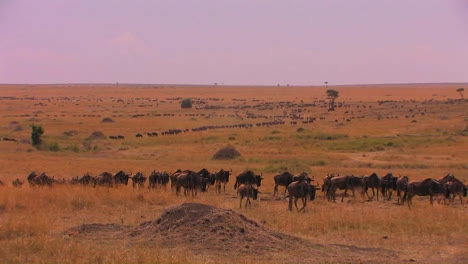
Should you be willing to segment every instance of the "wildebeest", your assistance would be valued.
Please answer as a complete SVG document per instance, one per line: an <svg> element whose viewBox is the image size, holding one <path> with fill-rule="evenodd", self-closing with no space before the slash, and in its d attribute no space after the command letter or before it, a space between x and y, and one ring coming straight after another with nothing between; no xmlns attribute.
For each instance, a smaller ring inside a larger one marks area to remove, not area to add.
<svg viewBox="0 0 468 264"><path fill-rule="evenodd" d="M287 172L281 173L283 174L278 174L273 177L275 185L274 188L273 196L275 196L278 192L278 188L279 186L283 186L285 187L284 194L285 196L287 189L287 188L293 181L293 179L294 175L286 171Z"/></svg>
<svg viewBox="0 0 468 264"><path fill-rule="evenodd" d="M220 170L220 171L215 174L215 181L216 191L217 193L221 193L221 185L223 185L223 191L225 194L225 187L227 182L228 184L231 171L232 173L232 169L229 171L227 171L223 169Z"/></svg>
<svg viewBox="0 0 468 264"><path fill-rule="evenodd" d="M437 180L440 184L444 185L448 182L450 181L459 180L452 174L450 173L445 176Z"/></svg>
<svg viewBox="0 0 468 264"><path fill-rule="evenodd" d="M210 173L206 168L203 168L197 173L201 176L206 179L207 185L207 190L210 188L208 187L215 184L215 175Z"/></svg>
<svg viewBox="0 0 468 264"><path fill-rule="evenodd" d="M461 204L463 205L463 200L462 196L466 197L467 195L467 186L459 180L457 178L446 183L445 184L446 198L453 204L455 198L458 194Z"/></svg>
<svg viewBox="0 0 468 264"><path fill-rule="evenodd" d="M422 196L430 196L430 203L433 204L433 197L438 194L442 194L444 193L444 189L442 184L441 184L436 180L432 178L427 178L427 179L417 182L415 181L408 183L407 190L407 199L408 207L412 207L412 200L415 195Z"/></svg>
<svg viewBox="0 0 468 264"><path fill-rule="evenodd" d="M0 180L0 186L4 186L5 185L3 181Z"/></svg>
<svg viewBox="0 0 468 264"><path fill-rule="evenodd" d="M128 185L128 181L130 177L131 179L131 174L129 174L123 171L119 171L119 172L115 174L112 178L113 178L114 184L119 185Z"/></svg>
<svg viewBox="0 0 468 264"><path fill-rule="evenodd" d="M363 177L364 191L368 198L368 200L373 200L373 199L375 196L375 191L377 194L377 200L379 200L379 190L381 186L382 181L378 175L376 174L378 173L372 173L371 175ZM372 191L372 197L369 196L368 191L369 187Z"/></svg>
<svg viewBox="0 0 468 264"><path fill-rule="evenodd" d="M238 186L238 193L240 197L240 202L239 207L242 208L242 201L245 196L246 198L245 207L246 209L249 205L251 208L251 203L250 198L252 198L255 200L257 199L258 193L259 193L258 188L254 187L254 185L250 184L242 184Z"/></svg>
<svg viewBox="0 0 468 264"><path fill-rule="evenodd" d="M407 190L409 179L407 176L402 176L404 177L399 177L396 182L397 198L398 199L397 202L398 204L403 203L404 203L407 196ZM403 197L402 195L403 192Z"/></svg>
<svg viewBox="0 0 468 264"><path fill-rule="evenodd" d="M167 172L157 172L153 170L153 171L149 177L148 178L149 184L148 188L151 189L155 188L158 185L166 187L169 181L170 176L169 175Z"/></svg>
<svg viewBox="0 0 468 264"><path fill-rule="evenodd" d="M88 173L87 172L84 176L80 177L75 177L69 182L72 184L88 185L92 182L92 178L94 178Z"/></svg>
<svg viewBox="0 0 468 264"><path fill-rule="evenodd" d="M97 176L95 176L92 178L93 186L95 187L98 185L106 186L108 187L112 187L113 185L113 176L111 173L107 172L103 172Z"/></svg>
<svg viewBox="0 0 468 264"><path fill-rule="evenodd" d="M289 197L289 202L288 207L289 211L292 211L292 205L294 200L295 209L296 208L300 213L300 211L304 211L305 213L305 209L307 205L307 197L309 196L311 201L315 200L316 191L316 187L310 184L304 179L301 180L292 182L287 188L288 193L287 197ZM297 205L297 201L301 198L303 205L303 206L300 210Z"/></svg>
<svg viewBox="0 0 468 264"><path fill-rule="evenodd" d="M385 201L385 199L390 201L392 196L393 190L397 190L397 183L398 177L395 176L391 173L387 173L386 175L382 177L381 188L381 189L384 199Z"/></svg>
<svg viewBox="0 0 468 264"><path fill-rule="evenodd" d="M177 184L177 179L178 175L183 171L179 169L178 170L171 174L170 176L171 186L171 190L175 191Z"/></svg>
<svg viewBox="0 0 468 264"><path fill-rule="evenodd" d="M341 202L343 202L344 198L346 195L348 190L352 189L351 190L353 194L353 198L355 199L355 193L354 189L358 187L363 187L363 182L362 178L351 175L352 176L339 176L330 178L329 181L328 185L327 194L328 201L331 201L335 202L336 200L336 192L339 188L341 190L345 190L342 196Z"/></svg>
<svg viewBox="0 0 468 264"><path fill-rule="evenodd" d="M236 176L236 181L234 185L234 189L237 189L238 185L243 184L254 184L258 186L256 187L260 187L261 186L261 182L263 178L261 175L256 175L254 172L250 171L246 171L241 173Z"/></svg>
<svg viewBox="0 0 468 264"><path fill-rule="evenodd" d="M23 181L21 181L21 180L17 178L16 180L12 181L12 186L18 188L22 187L23 183Z"/></svg>
<svg viewBox="0 0 468 264"><path fill-rule="evenodd" d="M176 187L176 194L177 196L180 191L180 187L184 188L184 196L191 192L191 196L193 197L197 195L198 190L205 192L206 190L206 183L207 185L206 179L195 172L193 171L187 170L185 171L179 172L177 176Z"/></svg>
<svg viewBox="0 0 468 264"><path fill-rule="evenodd" d="M330 183L332 178L339 176L339 174L337 174L331 173L333 174L328 173L323 179L323 183L321 189L321 190L324 194L324 198L328 198L328 194Z"/></svg>
<svg viewBox="0 0 468 264"><path fill-rule="evenodd" d="M299 181L303 180L308 181L306 182L310 184L310 182L314 179L309 177L308 173L304 172L299 173L301 174L295 175L293 177L293 182L295 181Z"/></svg>
<svg viewBox="0 0 468 264"><path fill-rule="evenodd" d="M35 172L32 172L27 178L28 182L30 185L31 186L52 186L53 182L54 184L54 179L46 175L45 172L41 173L40 175Z"/></svg>
<svg viewBox="0 0 468 264"><path fill-rule="evenodd" d="M131 176L132 182L132 186L134 189L136 185L137 186L140 188L142 188L143 187L145 182L146 182L147 178L143 173L139 172L137 172L132 178Z"/></svg>

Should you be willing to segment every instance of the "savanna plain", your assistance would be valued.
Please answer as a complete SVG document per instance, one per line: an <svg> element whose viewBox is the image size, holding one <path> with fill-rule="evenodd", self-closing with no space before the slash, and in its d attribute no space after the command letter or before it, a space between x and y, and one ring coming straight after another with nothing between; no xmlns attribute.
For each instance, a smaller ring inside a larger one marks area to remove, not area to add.
<svg viewBox="0 0 468 264"><path fill-rule="evenodd" d="M439 179L450 172L463 181L467 181L468 157L467 139L468 101L461 98L455 90L465 84L438 84L334 86L328 88L339 91L336 110L328 111L327 87L214 86L91 84L87 85L0 85L0 179L5 185L0 187L0 263L468 263L468 206L457 198L452 205L439 197L432 206L427 197L415 197L412 208L397 204L395 197L390 201L369 200L358 192L355 199L350 195L332 204L318 190L316 200L309 202L305 213L290 212L281 186L279 196L273 196L274 175L287 171L297 174L306 171L319 185L328 173L347 175L393 174L408 176L410 180ZM175 194L170 188L134 188L130 185L111 188L57 184L51 187L30 187L26 179L31 171L44 172L56 179L70 179L88 173L95 176L103 172L141 172L148 176L154 170L172 173L178 169L199 170L203 168L213 172L223 169L233 171L224 193L216 194L214 186L194 197ZM239 199L233 187L236 175L246 170L251 170L264 176L258 200L253 200L251 208L239 208ZM229 145L238 150L242 156L228 160L212 159L217 150ZM40 149L31 146L31 124L43 126L43 143ZM193 108L181 109L181 100L191 97ZM160 135L171 128L186 131L175 135ZM13 188L12 183L16 178L26 182L21 188ZM230 127L241 124L252 124L246 127ZM124 139L109 139L120 134ZM207 126L211 129L192 129ZM156 131L158 136L147 136Z"/></svg>

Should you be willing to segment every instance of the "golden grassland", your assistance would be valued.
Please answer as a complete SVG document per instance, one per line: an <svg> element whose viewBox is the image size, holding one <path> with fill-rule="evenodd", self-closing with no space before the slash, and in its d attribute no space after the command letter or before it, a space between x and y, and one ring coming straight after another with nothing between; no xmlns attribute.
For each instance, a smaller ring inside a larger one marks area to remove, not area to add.
<svg viewBox="0 0 468 264"><path fill-rule="evenodd" d="M56 178L69 178L89 172L94 176L104 171L116 172L120 170L149 173L153 170L173 172L177 169L233 169L235 174L247 169L262 173L265 178L260 189L262 193L251 209L240 209L241 213L273 230L301 237L324 245L337 244L393 250L406 260L413 259L421 263L462 263L467 261L468 209L457 201L454 205L430 204L427 198L416 199L412 210L391 202L367 202L360 195L354 203L350 197L343 203L333 204L325 201L321 192L305 214L287 212L287 200L272 198L274 174L287 170L296 173L306 170L319 181L328 173L363 175L377 172L380 176L390 171L397 175L408 175L410 179L439 178L450 172L463 180L467 180L468 152L466 146L468 106L455 91L460 85L444 84L414 85L349 86L331 87L341 92L337 101L345 104L333 112L327 112L324 87L221 87L153 85L142 86L128 85L10 85L0 86L0 137L16 138L18 142L0 141L0 179L8 185L0 188L0 263L107 263L268 262L282 262L275 257L280 251L264 257L242 256L233 251L229 258L215 254L202 256L176 248L152 248L119 244L103 244L98 241L83 241L71 240L63 235L63 230L86 223L111 223L134 225L157 218L169 206L191 201L237 210L238 200L230 182L226 194L216 195L212 189L194 198L177 197L169 190L133 189L129 186L114 189L71 186L14 189L10 183L17 178L24 180L31 171L43 171ZM318 118L314 123L290 125L287 117L285 125L265 127L216 129L170 136L135 138L135 134L176 128L185 129L209 125L223 125L266 122L298 108L273 107L263 110L257 108L193 109L180 109L180 98L199 98L211 105L233 107L285 101L301 104L315 103L316 107L303 107L300 116ZM28 143L31 123L43 125L45 150L37 150ZM243 155L235 160L219 161L210 159L216 151L227 144L233 145ZM107 135L124 135L126 140L88 139L93 131L100 131ZM353 262L344 250L337 262ZM111 117L115 123L101 123L104 117ZM67 131L77 131L75 136L63 135ZM247 113L255 114L255 119L247 118Z"/></svg>

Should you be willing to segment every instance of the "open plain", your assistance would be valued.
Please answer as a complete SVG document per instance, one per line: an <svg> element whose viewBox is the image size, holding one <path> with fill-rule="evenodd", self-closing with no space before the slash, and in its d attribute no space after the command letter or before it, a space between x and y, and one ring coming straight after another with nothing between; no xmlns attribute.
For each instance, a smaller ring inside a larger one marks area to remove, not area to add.
<svg viewBox="0 0 468 264"><path fill-rule="evenodd" d="M360 195L332 203L318 190L316 200L309 203L305 213L290 212L281 186L279 196L273 197L274 175L287 171L297 174L306 170L321 186L323 177L330 173L345 175L395 174L408 176L410 180L437 179L451 173L463 181L468 180L468 101L460 99L456 89L468 84L430 84L335 86L327 88L339 91L336 111L329 111L325 87L264 86L254 87L102 84L96 85L0 85L0 179L5 185L0 187L0 263L370 263L468 263L468 206L456 198L452 205L443 200L430 205L428 197L415 198L412 209L393 201L368 201ZM70 179L88 173L95 176L106 171L113 173L123 170L131 173L142 172L148 176L154 170L172 173L178 169L199 170L204 167L213 172L224 169L233 171L225 193L216 194L213 186L193 198L175 194L170 188L132 188L131 184L112 188L58 184L52 187L29 187L25 178L33 171L44 172L56 179ZM239 209L239 200L233 187L236 175L246 170L264 174L259 196L249 209ZM229 160L216 160L211 157L226 145L234 146L242 156ZM41 150L31 146L31 124L41 125L45 131ZM183 98L192 98L193 108L181 110L180 103ZM14 188L11 182L16 179L24 180L23 188ZM154 131L159 136L147 136Z"/></svg>

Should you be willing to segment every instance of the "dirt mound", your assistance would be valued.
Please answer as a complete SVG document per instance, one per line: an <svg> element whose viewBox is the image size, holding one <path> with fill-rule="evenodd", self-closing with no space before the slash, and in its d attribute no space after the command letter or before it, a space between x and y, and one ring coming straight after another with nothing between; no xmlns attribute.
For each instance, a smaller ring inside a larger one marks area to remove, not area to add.
<svg viewBox="0 0 468 264"><path fill-rule="evenodd" d="M94 131L87 139L89 140L100 139L106 139L106 137L102 132L98 131Z"/></svg>
<svg viewBox="0 0 468 264"><path fill-rule="evenodd" d="M296 248L305 242L301 239L286 235L269 230L261 226L254 221L249 219L243 215L231 210L222 209L207 205L195 203L186 203L167 209L159 219L143 223L128 233L129 236L144 241L153 241L158 238L163 245L168 247L183 246L198 251L212 251L229 253L229 251L234 250L238 252L253 253L282 250L289 248Z"/></svg>
<svg viewBox="0 0 468 264"><path fill-rule="evenodd" d="M114 123L115 121L111 118L108 117L103 119L100 121L103 123Z"/></svg>
<svg viewBox="0 0 468 264"><path fill-rule="evenodd" d="M320 245L304 239L276 232L260 225L256 222L235 211L197 203L185 203L167 209L158 219L146 222L134 227L111 224L91 224L83 225L66 230L63 234L70 238L74 237L97 241L101 243L123 243L127 246L135 246L142 245L149 248L172 249L182 250L188 254L196 256L218 256L221 261L237 262L247 256L258 258L261 262L296 263L312 263L335 262L343 259L342 254L346 253L348 262L355 262L380 263L383 257L389 262L399 263L401 261L394 252L377 248L361 248L353 246L339 245Z"/></svg>
<svg viewBox="0 0 468 264"><path fill-rule="evenodd" d="M240 156L241 155L239 151L238 151L233 147L231 146L227 146L222 148L215 153L212 158L216 160L225 160L234 159Z"/></svg>

